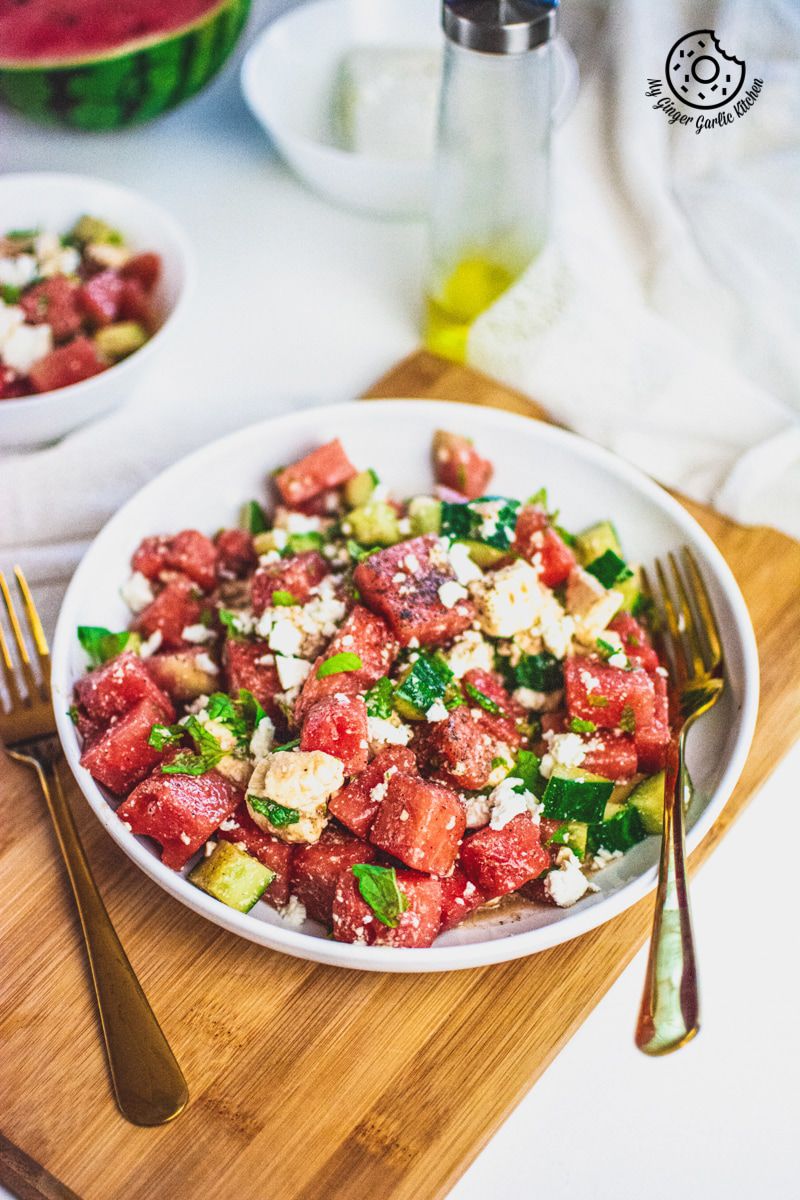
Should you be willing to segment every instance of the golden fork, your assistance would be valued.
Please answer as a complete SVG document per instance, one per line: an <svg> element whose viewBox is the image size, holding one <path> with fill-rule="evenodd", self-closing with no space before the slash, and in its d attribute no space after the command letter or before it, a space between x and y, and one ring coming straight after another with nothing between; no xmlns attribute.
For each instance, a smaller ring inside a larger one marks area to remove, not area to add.
<svg viewBox="0 0 800 1200"><path fill-rule="evenodd" d="M643 572L644 590L662 617L659 649L665 650L677 689L677 711L666 763L664 817L658 887L645 985L635 1034L636 1046L648 1055L663 1055L684 1046L699 1031L699 999L695 955L686 874L683 798L686 786L685 751L686 734L694 722L715 704L724 688L722 644L709 596L691 549L682 548L682 569L673 553L668 556L671 586L664 565L656 559L658 595Z"/></svg>
<svg viewBox="0 0 800 1200"><path fill-rule="evenodd" d="M0 571L0 593L20 662L17 669L0 621L0 665L9 703L5 709L0 695L0 739L10 757L35 770L51 817L72 888L83 931L115 1096L121 1113L133 1124L147 1126L162 1124L178 1115L189 1100L185 1079L119 941L90 870L71 811L61 787L57 766L62 756L55 729L50 686L49 649L28 584L19 567L14 570L27 622L27 634L39 666L39 677L35 674L23 630L6 579Z"/></svg>

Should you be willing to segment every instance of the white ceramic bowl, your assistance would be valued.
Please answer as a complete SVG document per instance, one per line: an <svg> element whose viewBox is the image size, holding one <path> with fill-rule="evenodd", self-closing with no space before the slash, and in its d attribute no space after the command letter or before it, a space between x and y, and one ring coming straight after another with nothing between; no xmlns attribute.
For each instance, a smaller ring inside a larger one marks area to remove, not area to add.
<svg viewBox="0 0 800 1200"><path fill-rule="evenodd" d="M38 445L52 441L119 405L130 393L165 344L188 295L194 275L194 255L180 227L165 211L143 196L127 188L100 179L60 173L31 173L0 175L0 233L7 229L39 227L65 233L86 212L120 229L135 250L153 250L162 256L163 269L153 303L160 327L140 350L98 375L81 382L49 392L0 402L0 449Z"/></svg>
<svg viewBox="0 0 800 1200"><path fill-rule="evenodd" d="M92 544L70 584L58 622L53 652L53 687L58 730L70 766L94 813L131 859L160 886L195 911L238 935L292 955L340 966L387 971L436 971L478 966L527 955L580 935L630 906L655 885L659 839L649 838L595 877L600 890L566 911L538 905L506 919L501 915L447 932L428 950L349 945L329 940L320 926L308 921L298 932L264 903L245 916L219 903L161 864L155 845L126 831L103 792L79 764L80 744L67 712L74 682L84 673L85 661L74 634L78 624L123 628L130 616L118 593L129 574L129 558L143 536L188 526L211 530L236 521L242 501L263 494L269 470L338 435L358 467L375 466L383 481L402 496L430 488L430 444L433 431L441 426L467 434L497 466L492 491L525 497L544 485L560 509L563 526L580 529L601 518L613 517L629 557L648 564L656 556L686 543L697 554L721 625L729 682L721 701L689 737L689 765L697 792L689 814L688 846L695 847L721 811L741 771L753 733L758 700L758 668L755 641L744 602L728 567L705 533L678 503L642 474L604 450L563 430L512 414L451 403L395 400L355 403L303 411L245 428L192 454L157 477L115 515Z"/></svg>
<svg viewBox="0 0 800 1200"><path fill-rule="evenodd" d="M269 25L250 48L242 67L242 90L250 110L269 135L283 158L310 187L336 203L380 216L417 217L426 213L432 162L428 159L402 161L355 154L337 145L332 122L332 98L338 69L345 53L356 45L435 49L443 44L438 0L316 0L291 11ZM558 37L554 44L554 121L560 122L572 106L578 87L578 65L566 42Z"/></svg>

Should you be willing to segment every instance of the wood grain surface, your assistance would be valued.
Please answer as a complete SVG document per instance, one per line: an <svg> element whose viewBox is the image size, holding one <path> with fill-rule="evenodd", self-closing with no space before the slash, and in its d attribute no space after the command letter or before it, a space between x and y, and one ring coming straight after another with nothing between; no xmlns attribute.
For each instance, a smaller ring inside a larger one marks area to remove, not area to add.
<svg viewBox="0 0 800 1200"><path fill-rule="evenodd" d="M385 1200L433 1200L444 1195L640 948L649 926L650 900L578 940L525 960L451 975L398 976L362 974L300 962L239 940L191 913L145 878L103 832L73 784L69 790L91 862L117 929L189 1080L191 1105L174 1124L158 1129L136 1129L120 1118L111 1097L77 924L44 808L26 772L0 756L0 918L3 966L0 994L0 1181L25 1200L79 1197L83 1200L182 1200L201 1195L220 1200L350 1200L355 1195L379 1195ZM800 576L800 546L770 529L742 529L696 505L687 505L721 548L739 580L756 626L761 657L762 701L758 732L742 779L720 820L692 858L693 870L712 852L763 780L800 733L800 625L795 597ZM484 377L420 352L376 384L372 396L423 396L493 405L542 416L529 400Z"/></svg>

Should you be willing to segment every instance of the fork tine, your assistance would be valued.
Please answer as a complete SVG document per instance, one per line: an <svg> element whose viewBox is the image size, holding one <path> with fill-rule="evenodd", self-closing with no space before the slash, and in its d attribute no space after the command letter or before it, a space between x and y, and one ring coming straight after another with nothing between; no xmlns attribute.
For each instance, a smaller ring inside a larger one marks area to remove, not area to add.
<svg viewBox="0 0 800 1200"><path fill-rule="evenodd" d="M14 572L18 587L22 597L29 628L41 672L41 679L40 690L44 699L50 699L50 659L48 643L27 581L21 568L16 564Z"/></svg>
<svg viewBox="0 0 800 1200"><path fill-rule="evenodd" d="M0 623L0 664L4 681L9 694L12 708L22 703L22 698L17 681L14 665L6 638L2 623Z"/></svg>
<svg viewBox="0 0 800 1200"><path fill-rule="evenodd" d="M683 626L684 642L687 655L691 662L691 670L694 677L705 675L706 669L705 658L698 634L695 618L677 561L674 554L670 552L668 556L673 575L675 590L679 602L681 622Z"/></svg>
<svg viewBox="0 0 800 1200"><path fill-rule="evenodd" d="M692 593L701 621L711 658L710 670L713 671L719 667L722 661L722 648L720 635L713 609L703 578L691 549L685 546L682 551Z"/></svg>
<svg viewBox="0 0 800 1200"><path fill-rule="evenodd" d="M28 691L28 701L32 703L38 692L37 684L32 668L28 651L4 574L0 571L0 595L3 601L17 648L21 667Z"/></svg>
<svg viewBox="0 0 800 1200"><path fill-rule="evenodd" d="M671 655L679 683L685 681L691 670L691 664L681 631L677 613L672 598L663 566L660 560L656 558L655 563L656 573L661 591L663 608L666 615Z"/></svg>

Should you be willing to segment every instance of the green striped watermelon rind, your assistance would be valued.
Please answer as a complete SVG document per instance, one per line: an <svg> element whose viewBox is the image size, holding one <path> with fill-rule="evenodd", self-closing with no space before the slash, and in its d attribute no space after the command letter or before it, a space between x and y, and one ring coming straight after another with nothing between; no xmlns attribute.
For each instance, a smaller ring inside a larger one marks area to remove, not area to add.
<svg viewBox="0 0 800 1200"><path fill-rule="evenodd" d="M29 66L0 65L0 100L32 119L90 131L107 131L146 121L172 109L200 91L216 75L236 45L248 15L251 0L221 0L217 6L188 26L144 43L124 46L89 59L57 64Z"/></svg>

